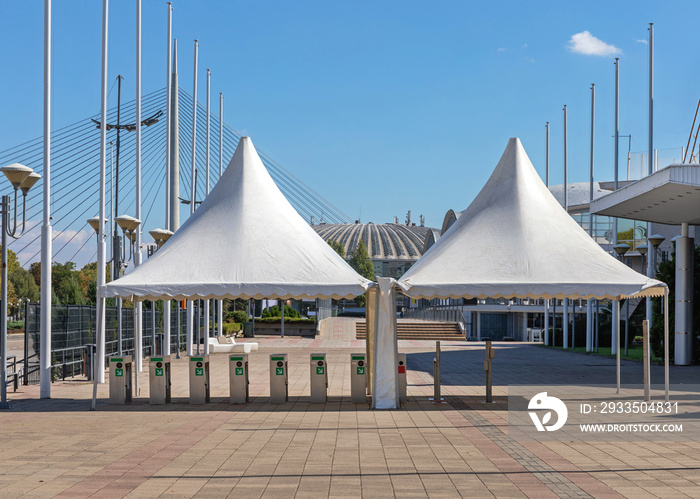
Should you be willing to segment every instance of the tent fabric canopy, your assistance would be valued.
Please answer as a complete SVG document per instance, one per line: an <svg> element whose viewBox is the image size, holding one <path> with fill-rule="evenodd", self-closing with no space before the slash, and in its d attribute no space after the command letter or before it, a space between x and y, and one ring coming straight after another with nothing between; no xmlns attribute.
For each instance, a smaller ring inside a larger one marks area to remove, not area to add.
<svg viewBox="0 0 700 499"><path fill-rule="evenodd" d="M413 298L511 298L577 298L618 299L634 296L664 296L665 284L636 272L604 251L559 204L538 176L519 139L511 138L498 164L483 189L457 220L398 282L405 294Z"/></svg>
<svg viewBox="0 0 700 499"><path fill-rule="evenodd" d="M370 282L354 271L298 214L280 191L263 165L250 139L242 137L229 165L219 181L197 210L155 254L127 275L102 287L101 296L156 300L166 299L253 298L287 299L292 298L350 298L364 293Z"/></svg>

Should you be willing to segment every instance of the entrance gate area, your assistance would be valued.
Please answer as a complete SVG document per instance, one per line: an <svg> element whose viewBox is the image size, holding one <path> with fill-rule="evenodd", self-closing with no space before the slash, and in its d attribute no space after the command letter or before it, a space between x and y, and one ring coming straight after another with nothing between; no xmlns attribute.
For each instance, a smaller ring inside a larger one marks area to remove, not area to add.
<svg viewBox="0 0 700 499"><path fill-rule="evenodd" d="M52 378L57 379L86 374L88 366L86 364L86 346L96 342L96 307L83 305L52 305ZM28 303L26 309L24 351L24 361L19 362L23 384L39 384L40 342L40 303ZM163 324L162 311L155 309L155 330L153 327L152 310L144 308L142 341L144 357L159 353L163 338ZM107 307L105 319L105 351L107 357L118 353L117 307ZM134 309L122 307L122 355L134 355ZM180 327L178 344L177 311L174 306L171 310L171 354L176 353L179 345L181 351L186 348L186 310L180 310Z"/></svg>

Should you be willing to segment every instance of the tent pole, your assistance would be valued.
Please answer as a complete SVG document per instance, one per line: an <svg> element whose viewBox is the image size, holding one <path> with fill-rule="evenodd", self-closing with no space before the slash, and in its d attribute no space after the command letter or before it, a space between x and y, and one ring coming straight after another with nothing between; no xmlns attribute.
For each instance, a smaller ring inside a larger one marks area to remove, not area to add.
<svg viewBox="0 0 700 499"><path fill-rule="evenodd" d="M544 305L544 322L545 326L544 335L544 344L545 346L549 346L549 300L545 300Z"/></svg>
<svg viewBox="0 0 700 499"><path fill-rule="evenodd" d="M617 381L617 389L616 393L620 394L621 376L621 351L619 347L620 318L620 309L619 300L614 300L614 306L616 311L616 315L617 327L615 333L617 336L618 343L618 347L616 351L616 359Z"/></svg>
<svg viewBox="0 0 700 499"><path fill-rule="evenodd" d="M649 353L650 349L649 334L649 323L646 319L642 321L643 333L643 368L644 390L644 401L650 401L650 362Z"/></svg>
<svg viewBox="0 0 700 499"><path fill-rule="evenodd" d="M664 291L664 364L665 386L665 401L669 402L669 291L667 286Z"/></svg>

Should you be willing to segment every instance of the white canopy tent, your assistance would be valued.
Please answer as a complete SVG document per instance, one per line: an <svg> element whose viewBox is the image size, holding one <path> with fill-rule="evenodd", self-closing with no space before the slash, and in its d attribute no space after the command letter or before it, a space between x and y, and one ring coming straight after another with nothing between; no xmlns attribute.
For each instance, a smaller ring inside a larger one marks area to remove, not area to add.
<svg viewBox="0 0 700 499"><path fill-rule="evenodd" d="M604 251L563 209L538 176L519 139L511 138L499 162L487 183L471 204L448 230L398 282L405 294L413 298L506 297L529 298L589 298L618 300L635 296L665 296L667 305L667 288L665 284L637 273ZM665 346L668 345L668 318L666 313ZM666 384L668 393L668 367L666 368Z"/></svg>
<svg viewBox="0 0 700 499"><path fill-rule="evenodd" d="M138 300L233 298L276 299L303 298L350 298L364 293L370 282L355 272L298 214L277 187L262 163L250 139L242 137L231 161L219 181L198 209L158 251L129 274L102 287L101 293L106 297L118 296Z"/></svg>

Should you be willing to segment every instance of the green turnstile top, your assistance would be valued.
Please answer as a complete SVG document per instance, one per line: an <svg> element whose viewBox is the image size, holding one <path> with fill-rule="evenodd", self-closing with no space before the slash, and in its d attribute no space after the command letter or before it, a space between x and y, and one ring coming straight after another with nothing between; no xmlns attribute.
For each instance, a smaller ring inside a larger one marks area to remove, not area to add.
<svg viewBox="0 0 700 499"><path fill-rule="evenodd" d="M151 357L151 362L163 362L163 358L161 357Z"/></svg>
<svg viewBox="0 0 700 499"><path fill-rule="evenodd" d="M236 357L232 356L231 358L230 356L230 361L243 361L243 357Z"/></svg>
<svg viewBox="0 0 700 499"><path fill-rule="evenodd" d="M280 356L274 356L270 358L272 359L270 360L275 361L283 361L284 359L284 357Z"/></svg>
<svg viewBox="0 0 700 499"><path fill-rule="evenodd" d="M325 356L311 356L311 360L325 360Z"/></svg>
<svg viewBox="0 0 700 499"><path fill-rule="evenodd" d="M110 362L123 362L123 358L119 358L114 357L110 358Z"/></svg>
<svg viewBox="0 0 700 499"><path fill-rule="evenodd" d="M203 357L190 357L190 361L193 362L203 362Z"/></svg>
<svg viewBox="0 0 700 499"><path fill-rule="evenodd" d="M351 360L365 360L365 356L364 355L358 356L353 355L351 358L353 359Z"/></svg>

